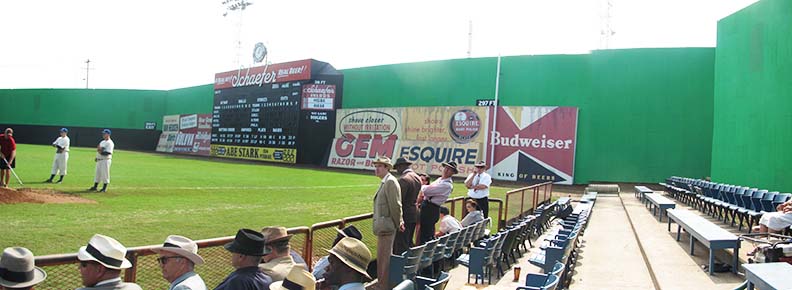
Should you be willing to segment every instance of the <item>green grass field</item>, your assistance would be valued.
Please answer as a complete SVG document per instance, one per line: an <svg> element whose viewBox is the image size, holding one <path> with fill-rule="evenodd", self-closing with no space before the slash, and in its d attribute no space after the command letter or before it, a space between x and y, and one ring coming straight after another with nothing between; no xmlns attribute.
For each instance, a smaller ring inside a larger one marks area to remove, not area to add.
<svg viewBox="0 0 792 290"><path fill-rule="evenodd" d="M42 183L49 177L54 151L50 146L19 144L17 151L17 173L28 188L48 188L94 200L98 204L24 204L0 205L0 219L4 225L0 241L0 247L25 246L38 255L76 252L95 232L115 237L127 247L160 244L168 234L180 234L197 240L234 235L237 229L245 227L256 229L269 225L306 226L319 222L370 212L373 194L380 182L371 172L350 173L321 168L309 169L263 163L240 162L116 150L113 156L109 193L86 192L93 183L95 149L91 148L71 148L68 175L62 184ZM463 196L466 192L461 179L457 177L453 196ZM495 186L492 190L492 197L501 197L509 188ZM12 181L11 188L21 187Z"/></svg>

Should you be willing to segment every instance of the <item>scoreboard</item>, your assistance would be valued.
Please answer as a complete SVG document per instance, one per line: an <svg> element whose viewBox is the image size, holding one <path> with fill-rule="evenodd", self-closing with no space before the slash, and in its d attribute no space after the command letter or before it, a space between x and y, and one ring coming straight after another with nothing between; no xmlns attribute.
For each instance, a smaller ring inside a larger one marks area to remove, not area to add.
<svg viewBox="0 0 792 290"><path fill-rule="evenodd" d="M328 141L320 139L324 137L332 139L336 108L340 105L340 91L343 79L341 75L327 63L311 60L299 61L251 68L217 74L215 78L214 103L212 114L211 155L221 157L291 163L319 163L313 159L323 157Z"/></svg>

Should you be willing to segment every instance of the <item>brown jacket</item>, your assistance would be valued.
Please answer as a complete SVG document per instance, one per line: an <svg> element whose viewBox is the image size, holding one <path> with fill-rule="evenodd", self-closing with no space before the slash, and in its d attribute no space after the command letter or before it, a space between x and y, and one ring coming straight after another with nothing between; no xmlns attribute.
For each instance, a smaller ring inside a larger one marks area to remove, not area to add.
<svg viewBox="0 0 792 290"><path fill-rule="evenodd" d="M398 181L401 191L403 219L405 224L416 223L418 219L417 209L415 205L417 197L422 185L420 178L412 169L408 169L403 172Z"/></svg>
<svg viewBox="0 0 792 290"><path fill-rule="evenodd" d="M389 173L383 182L382 181L374 197L373 216L373 233L378 236L395 234L403 220L402 215L402 211L401 192L398 181Z"/></svg>

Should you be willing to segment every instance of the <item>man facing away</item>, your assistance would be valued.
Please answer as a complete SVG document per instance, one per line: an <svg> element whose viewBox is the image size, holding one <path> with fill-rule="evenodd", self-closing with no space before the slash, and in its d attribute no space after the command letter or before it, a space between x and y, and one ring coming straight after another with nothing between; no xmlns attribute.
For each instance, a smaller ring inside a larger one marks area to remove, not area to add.
<svg viewBox="0 0 792 290"><path fill-rule="evenodd" d="M418 218L417 207L414 205L422 185L420 177L411 168L412 163L408 161L403 157L399 157L393 167L399 175L398 181L401 191L402 215L405 225L405 231L396 233L393 250L394 254L399 255L413 246L414 234Z"/></svg>

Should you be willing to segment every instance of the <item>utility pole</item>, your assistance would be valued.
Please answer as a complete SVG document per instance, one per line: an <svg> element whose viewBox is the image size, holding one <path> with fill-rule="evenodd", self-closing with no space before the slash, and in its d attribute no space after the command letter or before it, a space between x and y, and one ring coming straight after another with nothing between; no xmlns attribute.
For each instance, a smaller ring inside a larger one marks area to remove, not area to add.
<svg viewBox="0 0 792 290"><path fill-rule="evenodd" d="M87 90L89 87L89 77L90 63L90 59L88 59L85 61L86 65L86 71L85 84Z"/></svg>

